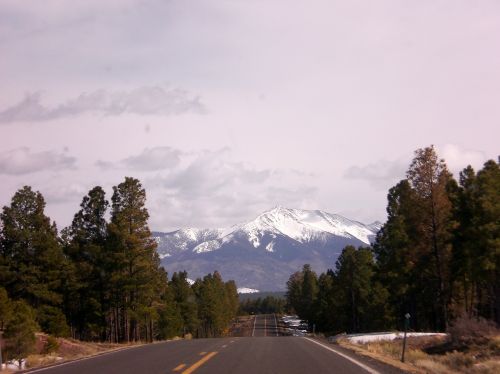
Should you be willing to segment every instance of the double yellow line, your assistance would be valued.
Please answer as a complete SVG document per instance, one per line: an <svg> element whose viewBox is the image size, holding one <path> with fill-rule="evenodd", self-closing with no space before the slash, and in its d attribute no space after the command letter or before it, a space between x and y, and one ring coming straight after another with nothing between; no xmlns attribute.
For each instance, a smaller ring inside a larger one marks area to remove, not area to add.
<svg viewBox="0 0 500 374"><path fill-rule="evenodd" d="M190 374L192 373L201 366L216 355L218 353L217 351L213 351L203 356L200 360L196 362L185 370L183 370L181 374ZM175 372L182 370L187 365L185 364L181 364L172 370Z"/></svg>

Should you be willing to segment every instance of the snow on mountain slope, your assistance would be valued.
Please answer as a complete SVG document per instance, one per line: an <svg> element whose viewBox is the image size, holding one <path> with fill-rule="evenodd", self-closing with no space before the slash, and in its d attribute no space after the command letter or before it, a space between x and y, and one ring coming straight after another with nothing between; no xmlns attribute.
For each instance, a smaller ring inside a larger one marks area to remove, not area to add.
<svg viewBox="0 0 500 374"><path fill-rule="evenodd" d="M233 279L239 288L246 288L255 290L282 291L286 289L286 283L290 275L301 268L305 264L310 264L316 272L323 272L333 267L343 248L347 245L359 246L368 245L372 242L381 226L378 221L368 225L337 215L318 210L302 210L277 207L259 215L253 220L224 229L199 229L187 228L168 233L155 232L153 235L158 244L158 253L164 266L170 274L180 271L187 271L192 279L200 278L216 270L220 272L225 279Z"/></svg>
<svg viewBox="0 0 500 374"><path fill-rule="evenodd" d="M283 235L293 239L301 243L307 242L321 235L321 233L328 233L338 236L348 238L355 238L368 245L370 244L370 239L375 233L372 228L359 222L351 220L336 214L332 214L317 210L313 211L293 209L289 209L281 207L277 207L273 209L263 213L254 220L242 226L241 230L246 232L251 242L257 247L263 232Z"/></svg>
<svg viewBox="0 0 500 374"><path fill-rule="evenodd" d="M216 251L225 245L242 241L242 238L254 248L263 248L269 253L275 253L276 238L287 238L299 243L309 243L314 242L325 243L332 237L358 240L364 244L369 245L382 225L378 222L367 225L349 219L339 215L317 210L304 210L276 207L259 215L254 220L225 229L196 229L192 228L182 229L169 233L153 233L159 245L160 258L166 258L170 255L187 251L198 254Z"/></svg>

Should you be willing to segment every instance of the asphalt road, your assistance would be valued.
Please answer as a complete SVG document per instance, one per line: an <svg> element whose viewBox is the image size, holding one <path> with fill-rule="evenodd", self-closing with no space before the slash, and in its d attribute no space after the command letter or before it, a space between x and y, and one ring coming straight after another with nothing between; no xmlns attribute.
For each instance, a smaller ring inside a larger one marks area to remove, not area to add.
<svg viewBox="0 0 500 374"><path fill-rule="evenodd" d="M310 373L320 374L325 373L340 373L344 374L359 373L402 373L377 362L368 361L332 345L307 338L279 336L274 315L256 316L252 337L182 340L165 342L128 349L45 369L32 370L31 373L58 374L68 373L75 374L100 374L131 373L164 374L168 373L225 374L285 373L289 374Z"/></svg>
<svg viewBox="0 0 500 374"><path fill-rule="evenodd" d="M278 330L277 317L273 314L269 314L267 315L258 315L254 316L254 320L252 333L252 337L266 337L279 336Z"/></svg>

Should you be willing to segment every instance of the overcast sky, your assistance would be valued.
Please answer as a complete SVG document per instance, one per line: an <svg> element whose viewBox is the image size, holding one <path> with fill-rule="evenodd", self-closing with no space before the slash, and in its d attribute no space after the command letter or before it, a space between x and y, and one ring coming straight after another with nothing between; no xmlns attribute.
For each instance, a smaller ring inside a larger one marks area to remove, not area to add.
<svg viewBox="0 0 500 374"><path fill-rule="evenodd" d="M168 230L184 227L222 227L250 219L273 206L324 210L368 223L375 220L385 220L386 191L404 176L415 149L434 144L455 173L470 163L477 169L488 159L498 158L500 141L500 2L496 0L401 1L179 0L30 0L4 0L0 1L0 205L8 204L17 189L28 184L45 195L48 213L61 228L69 224L84 195L96 184L104 187L110 199L112 188L129 175L140 179L147 190L151 229Z"/></svg>

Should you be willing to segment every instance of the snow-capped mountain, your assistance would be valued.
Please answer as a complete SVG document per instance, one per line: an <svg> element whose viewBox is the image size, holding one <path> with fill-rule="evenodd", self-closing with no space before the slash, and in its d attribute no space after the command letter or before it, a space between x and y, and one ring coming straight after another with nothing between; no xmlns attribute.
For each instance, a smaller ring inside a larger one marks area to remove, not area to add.
<svg viewBox="0 0 500 374"><path fill-rule="evenodd" d="M334 267L336 259L345 245L365 246L371 244L382 223L376 222L368 225L348 219L342 216L317 210L311 211L277 207L261 214L251 221L225 229L182 229L168 233L152 233L158 243L158 252L164 265L169 273L186 270L191 278L199 277L215 270L219 271L225 279L234 279L239 287L249 287L262 290L277 291L285 289L287 279L291 273L300 269L303 264L308 263L318 272Z"/></svg>

